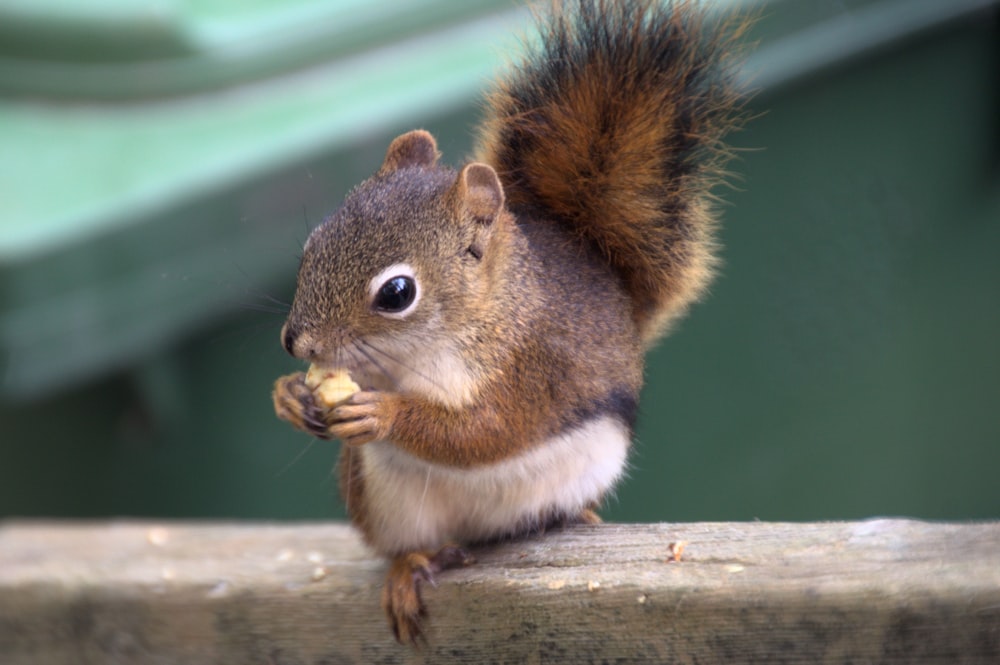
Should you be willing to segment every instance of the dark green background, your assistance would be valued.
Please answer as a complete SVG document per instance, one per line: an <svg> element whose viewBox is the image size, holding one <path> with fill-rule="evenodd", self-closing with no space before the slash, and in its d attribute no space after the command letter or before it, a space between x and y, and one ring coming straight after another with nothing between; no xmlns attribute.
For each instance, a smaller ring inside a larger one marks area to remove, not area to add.
<svg viewBox="0 0 1000 665"><path fill-rule="evenodd" d="M628 477L605 513L614 520L814 520L899 515L949 519L1000 518L1000 96L1000 34L995 3L991 10L927 27L784 78L760 74L751 123L737 135L734 188L724 191L723 268L709 295L650 356L637 440ZM111 516L115 515L292 519L342 516L332 469L337 445L300 435L273 417L269 393L274 377L300 368L278 345L282 306L291 299L297 254L306 235L358 180L376 168L392 135L422 125L438 135L445 161L458 164L470 151L476 101L362 134L343 149L312 155L178 202L128 232L148 255L188 241L215 259L207 273L175 265L141 288L141 305L151 327L186 316L192 321L179 335L140 337L122 359L109 358L68 383L0 401L0 516ZM132 269L152 260L110 229L81 245L8 262L2 275L9 286L20 273L53 273L85 251L104 253L89 271L126 283ZM757 29L762 51L780 41L782 22L810 27L791 3L772 3ZM818 3L822 19L865 18L853 9L901 3ZM226 304L197 310L176 291L190 282L194 293L222 293ZM48 323L37 334L53 336L52 351L74 335L73 323ZM247 238L264 228L264 254L241 252ZM789 72L802 51L775 55ZM8 305L31 289L5 290ZM14 368L16 359L8 348L4 366Z"/></svg>

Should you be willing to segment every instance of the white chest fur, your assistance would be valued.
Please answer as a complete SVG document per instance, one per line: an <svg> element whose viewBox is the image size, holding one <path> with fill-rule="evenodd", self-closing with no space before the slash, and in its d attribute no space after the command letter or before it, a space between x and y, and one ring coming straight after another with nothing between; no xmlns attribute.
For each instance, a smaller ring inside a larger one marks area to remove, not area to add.
<svg viewBox="0 0 1000 665"><path fill-rule="evenodd" d="M386 554L411 550L436 548L448 542L467 542L487 539L535 522L542 515L557 513L574 515L602 497L618 480L623 471L630 442L627 429L615 419L605 416L554 438L542 445L503 462L470 469L459 469L425 462L386 442L374 442L360 447L365 471L365 490L375 548Z"/></svg>

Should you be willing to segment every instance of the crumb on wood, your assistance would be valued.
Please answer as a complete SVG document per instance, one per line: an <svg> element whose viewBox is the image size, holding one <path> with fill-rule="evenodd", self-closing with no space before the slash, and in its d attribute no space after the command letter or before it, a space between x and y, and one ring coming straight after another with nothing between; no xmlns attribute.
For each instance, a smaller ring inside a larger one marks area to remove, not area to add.
<svg viewBox="0 0 1000 665"><path fill-rule="evenodd" d="M165 545L169 539L169 534L166 528L162 527L154 527L147 530L146 539L149 544L159 547Z"/></svg>
<svg viewBox="0 0 1000 665"><path fill-rule="evenodd" d="M680 562L686 545L687 545L687 541L678 541L669 543L668 548L669 556L666 562Z"/></svg>

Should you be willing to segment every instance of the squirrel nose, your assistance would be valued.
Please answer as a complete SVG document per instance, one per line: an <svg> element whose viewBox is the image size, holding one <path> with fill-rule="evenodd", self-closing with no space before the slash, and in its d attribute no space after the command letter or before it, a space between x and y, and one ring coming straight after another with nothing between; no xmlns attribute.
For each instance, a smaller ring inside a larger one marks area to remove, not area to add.
<svg viewBox="0 0 1000 665"><path fill-rule="evenodd" d="M311 336L305 334L290 322L286 322L282 328L280 336L283 347L291 356L302 359L311 359L317 355L315 345L311 340Z"/></svg>

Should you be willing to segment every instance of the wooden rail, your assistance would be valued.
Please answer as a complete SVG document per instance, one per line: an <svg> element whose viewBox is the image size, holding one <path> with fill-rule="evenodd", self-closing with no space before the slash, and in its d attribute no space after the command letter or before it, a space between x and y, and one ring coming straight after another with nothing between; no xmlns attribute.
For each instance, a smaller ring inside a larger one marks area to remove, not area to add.
<svg viewBox="0 0 1000 665"><path fill-rule="evenodd" d="M419 651L393 643L378 605L384 563L370 554L349 527L337 524L81 523L0 522L0 664L112 663L341 664L352 663L699 663L744 662L807 663L1000 663L1000 523L944 524L882 519L850 523L697 523L578 527L477 550L477 565L443 574L438 587L424 590L429 612L427 643Z"/></svg>

